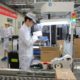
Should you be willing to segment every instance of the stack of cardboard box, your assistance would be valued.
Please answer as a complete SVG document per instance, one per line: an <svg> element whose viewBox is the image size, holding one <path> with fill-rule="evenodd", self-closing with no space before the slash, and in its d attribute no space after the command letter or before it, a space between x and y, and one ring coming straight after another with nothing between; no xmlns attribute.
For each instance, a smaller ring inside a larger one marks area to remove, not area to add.
<svg viewBox="0 0 80 80"><path fill-rule="evenodd" d="M74 38L74 58L80 58L80 38L76 38L75 40Z"/></svg>
<svg viewBox="0 0 80 80"><path fill-rule="evenodd" d="M45 62L49 62L53 59L57 57L59 57L60 53L59 55L59 49L56 45L55 47L40 47L41 53L41 61Z"/></svg>

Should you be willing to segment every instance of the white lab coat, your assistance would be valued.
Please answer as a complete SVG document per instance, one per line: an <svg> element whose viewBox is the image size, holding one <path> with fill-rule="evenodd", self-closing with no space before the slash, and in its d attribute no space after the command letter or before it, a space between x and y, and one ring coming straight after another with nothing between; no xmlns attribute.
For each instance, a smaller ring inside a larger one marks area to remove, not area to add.
<svg viewBox="0 0 80 80"><path fill-rule="evenodd" d="M3 33L4 37L4 41L3 46L4 50L9 51L9 38L11 38L14 33L14 31L12 27L10 27L2 29L4 30L4 35Z"/></svg>
<svg viewBox="0 0 80 80"><path fill-rule="evenodd" d="M27 27L24 23L23 25L20 29L19 34L19 58L20 68L25 71L29 70L30 65L33 58L33 45L36 40L37 40L33 35L31 38L31 31L30 27Z"/></svg>
<svg viewBox="0 0 80 80"><path fill-rule="evenodd" d="M14 33L14 28L11 26L7 28L8 32L8 37L12 37L13 34L14 36L15 31Z"/></svg>

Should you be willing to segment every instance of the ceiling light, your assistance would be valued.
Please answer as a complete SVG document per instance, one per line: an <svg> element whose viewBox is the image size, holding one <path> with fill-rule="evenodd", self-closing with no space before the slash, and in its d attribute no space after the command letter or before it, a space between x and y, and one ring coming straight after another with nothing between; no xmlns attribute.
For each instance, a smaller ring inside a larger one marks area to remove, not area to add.
<svg viewBox="0 0 80 80"><path fill-rule="evenodd" d="M70 24L69 21L64 20L66 21L48 21L50 20L42 22L39 24L44 25L55 25L66 24Z"/></svg>
<svg viewBox="0 0 80 80"><path fill-rule="evenodd" d="M20 10L30 10L30 8L23 8Z"/></svg>

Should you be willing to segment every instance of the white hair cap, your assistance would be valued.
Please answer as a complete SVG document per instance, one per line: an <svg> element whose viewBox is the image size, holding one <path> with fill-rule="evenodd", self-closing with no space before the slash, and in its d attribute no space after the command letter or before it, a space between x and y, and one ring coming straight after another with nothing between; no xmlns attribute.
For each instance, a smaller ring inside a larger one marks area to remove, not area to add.
<svg viewBox="0 0 80 80"><path fill-rule="evenodd" d="M33 20L34 23L36 23L36 15L34 13L30 12L29 12L25 15L28 17Z"/></svg>

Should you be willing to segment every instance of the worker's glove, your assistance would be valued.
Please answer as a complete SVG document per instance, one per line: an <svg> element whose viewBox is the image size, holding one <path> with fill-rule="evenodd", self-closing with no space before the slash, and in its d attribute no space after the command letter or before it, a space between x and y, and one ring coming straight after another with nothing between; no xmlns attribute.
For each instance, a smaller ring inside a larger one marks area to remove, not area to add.
<svg viewBox="0 0 80 80"><path fill-rule="evenodd" d="M38 37L34 35L32 36L33 42L36 42L38 39Z"/></svg>

